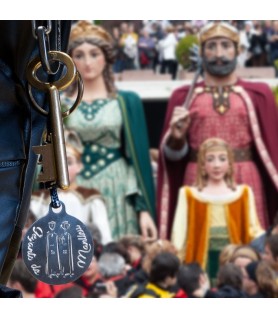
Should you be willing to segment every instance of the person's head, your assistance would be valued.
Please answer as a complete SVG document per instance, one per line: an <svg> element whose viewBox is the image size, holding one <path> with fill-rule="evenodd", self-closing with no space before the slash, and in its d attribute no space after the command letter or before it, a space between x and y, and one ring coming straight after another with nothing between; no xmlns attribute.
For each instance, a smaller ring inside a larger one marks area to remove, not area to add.
<svg viewBox="0 0 278 319"><path fill-rule="evenodd" d="M242 271L244 275L244 269L247 265L251 263L252 261L249 257L245 256L237 256L237 257L231 260L235 266L239 267Z"/></svg>
<svg viewBox="0 0 278 319"><path fill-rule="evenodd" d="M124 258L126 264L130 264L130 257L125 247L121 242L117 241L113 241L103 246L102 253L116 253L120 255Z"/></svg>
<svg viewBox="0 0 278 319"><path fill-rule="evenodd" d="M131 264L141 259L145 252L145 249L143 240L141 236L137 235L126 235L122 237L119 242L120 242L128 253Z"/></svg>
<svg viewBox="0 0 278 319"><path fill-rule="evenodd" d="M145 38L149 38L149 32L147 28L143 28L141 31L141 36Z"/></svg>
<svg viewBox="0 0 278 319"><path fill-rule="evenodd" d="M167 26L165 30L166 34L174 33L175 32L175 28L171 25L169 26Z"/></svg>
<svg viewBox="0 0 278 319"><path fill-rule="evenodd" d="M179 270L178 276L177 278L179 287L184 290L185 293L190 297L192 296L195 291L200 289L203 284L206 280L206 275L205 273L198 263L192 263L190 264L182 265Z"/></svg>
<svg viewBox="0 0 278 319"><path fill-rule="evenodd" d="M237 266L231 263L228 263L220 267L219 271L217 275L217 287L220 288L225 286L229 286L232 287L237 290L241 290L242 289L243 281L243 275L241 269Z"/></svg>
<svg viewBox="0 0 278 319"><path fill-rule="evenodd" d="M152 261L157 255L163 252L168 252L176 255L177 251L175 247L170 241L166 240L160 240L155 240L154 242L146 243L145 246L145 253L144 257L142 261L142 267L144 271L148 274L150 273Z"/></svg>
<svg viewBox="0 0 278 319"><path fill-rule="evenodd" d="M19 290L22 292L24 298L29 297L34 297L35 292L37 285L37 279L31 275L22 259L17 259L15 262L8 284L11 288Z"/></svg>
<svg viewBox="0 0 278 319"><path fill-rule="evenodd" d="M278 214L276 214L276 215L273 222L272 227L270 229L269 235L278 235Z"/></svg>
<svg viewBox="0 0 278 319"><path fill-rule="evenodd" d="M228 143L221 139L217 138L211 138L204 141L200 146L198 154L197 173L196 185L200 191L206 186L209 181L217 181L224 180L231 189L235 189L234 174L234 163L232 150Z"/></svg>
<svg viewBox="0 0 278 319"><path fill-rule="evenodd" d="M128 26L128 33L134 33L135 31L134 24L133 23L129 23Z"/></svg>
<svg viewBox="0 0 278 319"><path fill-rule="evenodd" d="M176 27L177 32L180 33L184 32L184 26L182 24L178 24Z"/></svg>
<svg viewBox="0 0 278 319"><path fill-rule="evenodd" d="M253 27L253 22L249 20L245 21L245 25L244 23L245 28L245 32L247 33L251 32L251 31Z"/></svg>
<svg viewBox="0 0 278 319"><path fill-rule="evenodd" d="M228 263L230 263L232 257L234 253L238 246L239 245L231 244L227 244L221 251L219 257L219 265L222 266Z"/></svg>
<svg viewBox="0 0 278 319"><path fill-rule="evenodd" d="M225 22L211 22L201 29L200 34L201 54L203 58L203 65L206 72L213 76L220 77L225 77L231 74L235 71L237 62L238 47L239 41L239 33L237 29L231 25Z"/></svg>
<svg viewBox="0 0 278 319"><path fill-rule="evenodd" d="M83 151L83 146L81 141L78 135L75 131L67 129L64 130L65 138L66 150L67 156L67 160L69 176L69 180L71 184L75 182L76 178L76 176L80 173L83 168L83 166L81 158Z"/></svg>
<svg viewBox="0 0 278 319"><path fill-rule="evenodd" d="M271 20L264 20L264 27L267 28L272 28L272 25L273 21Z"/></svg>
<svg viewBox="0 0 278 319"><path fill-rule="evenodd" d="M240 268L242 273L243 279L243 288L245 292L249 294L251 290L254 290L255 288L254 284L252 282L248 281L248 278L246 272L246 267L253 262L258 262L260 259L260 255L251 246L245 245L244 245L237 247L231 259L231 263ZM247 291L248 289L249 293Z"/></svg>
<svg viewBox="0 0 278 319"><path fill-rule="evenodd" d="M278 287L277 289L276 278L275 273L267 263L263 261L258 262L253 262L248 264L245 268L245 273L243 283L243 288L246 293L251 296L257 294L259 291L265 297L277 297Z"/></svg>
<svg viewBox="0 0 278 319"><path fill-rule="evenodd" d="M122 34L126 34L128 31L128 29L129 27L127 22L122 22L120 25L120 29Z"/></svg>
<svg viewBox="0 0 278 319"><path fill-rule="evenodd" d="M256 250L250 246L246 245L242 245L242 246L237 247L231 258L231 262L240 268L243 269L250 263L252 262L256 262L260 260L260 256Z"/></svg>
<svg viewBox="0 0 278 319"><path fill-rule="evenodd" d="M70 223L67 221L63 221L60 226L64 231L67 231L70 227Z"/></svg>
<svg viewBox="0 0 278 319"><path fill-rule="evenodd" d="M52 221L48 222L49 229L52 231L54 230L56 226L56 222L55 221Z"/></svg>
<svg viewBox="0 0 278 319"><path fill-rule="evenodd" d="M278 268L278 235L271 235L266 239L263 257L263 261L264 260L272 266L277 266L274 268Z"/></svg>
<svg viewBox="0 0 278 319"><path fill-rule="evenodd" d="M272 298L277 298L278 296L278 292L277 279L275 271L265 262L264 261L260 261L257 267L256 274L257 281L260 292L262 292L265 297Z"/></svg>
<svg viewBox="0 0 278 319"><path fill-rule="evenodd" d="M115 39L119 39L120 37L120 32L119 27L115 26L114 26L112 30L112 34L114 38Z"/></svg>
<svg viewBox="0 0 278 319"><path fill-rule="evenodd" d="M262 31L263 33L263 28L261 24L257 23L259 24L255 24L254 26L254 30L255 30L257 35L261 35Z"/></svg>
<svg viewBox="0 0 278 319"><path fill-rule="evenodd" d="M170 287L175 285L177 281L177 276L180 265L180 261L179 261L178 257L173 254L167 252L163 252L159 254L153 259L149 276L149 279L151 283L160 285L164 288L170 288Z"/></svg>
<svg viewBox="0 0 278 319"><path fill-rule="evenodd" d="M104 80L108 93L112 96L114 96L116 91L114 83L114 80L112 68L115 60L115 56L113 43L113 39L107 31L101 27L95 25L90 22L81 20L72 27L70 36L68 52L75 62L77 68L81 75L84 82L91 81L101 78Z"/></svg>
<svg viewBox="0 0 278 319"><path fill-rule="evenodd" d="M126 271L126 266L124 258L119 254L117 253L103 253L100 257L98 263L100 271L103 277L106 279L121 275L125 275Z"/></svg>

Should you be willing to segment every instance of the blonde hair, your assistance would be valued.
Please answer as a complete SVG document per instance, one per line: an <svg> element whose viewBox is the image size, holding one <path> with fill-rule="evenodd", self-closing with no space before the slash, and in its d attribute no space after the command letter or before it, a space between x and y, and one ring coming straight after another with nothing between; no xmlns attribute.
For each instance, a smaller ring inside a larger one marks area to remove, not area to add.
<svg viewBox="0 0 278 319"><path fill-rule="evenodd" d="M256 277L258 286L260 291L268 298L277 298L278 296L278 287L276 281L276 275L274 270L264 261L260 261L258 264L256 271Z"/></svg>
<svg viewBox="0 0 278 319"><path fill-rule="evenodd" d="M119 242L126 248L124 249L128 249L129 246L132 246L137 247L138 251L139 250L143 255L145 251L144 240L143 242L142 236L138 235L133 235L134 234L130 235L124 235L124 236L120 238Z"/></svg>
<svg viewBox="0 0 278 319"><path fill-rule="evenodd" d="M221 251L219 257L219 265L222 266L230 262L233 255L235 251L239 246L235 244L227 244Z"/></svg>
<svg viewBox="0 0 278 319"><path fill-rule="evenodd" d="M228 187L235 191L236 187L234 177L234 165L233 152L230 146L227 142L222 139L218 138L209 138L202 143L200 147L198 152L197 169L196 186L200 191L206 186L207 182L207 175L204 170L205 160L206 153L210 151L217 151L222 150L227 152L229 164L229 168L228 172L225 177L224 177Z"/></svg>
<svg viewBox="0 0 278 319"><path fill-rule="evenodd" d="M115 52L114 47L113 40L111 36L103 27L97 26L86 20L81 20L72 27L69 41L69 45L68 52L71 57L73 50L84 43L88 43L96 46L101 49L105 57L106 65L103 74L104 80L108 93L110 97L116 97L116 89L114 81L114 75L112 67L115 61ZM73 94L77 86L73 86L68 92L69 96Z"/></svg>
<svg viewBox="0 0 278 319"><path fill-rule="evenodd" d="M253 262L258 261L261 259L260 256L255 249L248 245L241 245L236 248L231 258L231 262L234 262L238 258L247 258Z"/></svg>

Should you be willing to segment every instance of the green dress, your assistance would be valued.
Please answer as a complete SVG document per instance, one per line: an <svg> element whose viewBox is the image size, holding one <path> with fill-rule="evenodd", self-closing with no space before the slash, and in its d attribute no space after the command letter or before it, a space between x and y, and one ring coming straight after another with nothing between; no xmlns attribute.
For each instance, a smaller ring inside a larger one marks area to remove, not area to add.
<svg viewBox="0 0 278 319"><path fill-rule="evenodd" d="M85 187L98 189L106 201L109 221L113 239L118 240L122 235L129 234L139 234L138 217L138 211L149 211L153 216L154 212L154 197L152 193L153 188L145 121L142 115L142 106L135 94L128 94L126 95L118 95L118 98L113 99L97 100L91 103L82 102L76 111L69 117L65 123L67 127L76 131L79 135L84 146L84 150L82 158L84 168L77 180L78 184ZM70 104L72 103L68 98L63 98L62 104ZM132 131L139 124L140 130L137 134ZM145 153L143 161L139 158L143 156L141 153ZM136 108L141 109L137 115ZM139 134L142 129L144 134Z"/></svg>

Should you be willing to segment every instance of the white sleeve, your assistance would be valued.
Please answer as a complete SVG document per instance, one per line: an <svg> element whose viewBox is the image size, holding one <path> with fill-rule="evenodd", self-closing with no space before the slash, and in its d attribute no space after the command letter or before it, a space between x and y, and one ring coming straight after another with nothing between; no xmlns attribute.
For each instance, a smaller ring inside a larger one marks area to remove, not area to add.
<svg viewBox="0 0 278 319"><path fill-rule="evenodd" d="M48 205L45 205L45 200L43 194L40 196L31 196L30 208L36 217L38 219L43 217L48 213L49 207ZM49 203L50 205L50 202Z"/></svg>
<svg viewBox="0 0 278 319"><path fill-rule="evenodd" d="M177 205L175 213L174 219L171 236L171 240L174 245L178 251L178 255L181 261L184 261L186 250L186 244L188 224L188 208L185 190L185 187L181 187L183 188L180 188L179 193Z"/></svg>
<svg viewBox="0 0 278 319"><path fill-rule="evenodd" d="M172 161L178 161L182 159L188 152L188 145L186 142L184 146L181 150L174 150L172 149L165 143L163 147L166 158Z"/></svg>
<svg viewBox="0 0 278 319"><path fill-rule="evenodd" d="M104 203L101 199L94 199L91 204L91 219L93 222L99 229L101 233L102 239L102 244L104 245L112 241L112 237L109 223L107 211L106 207Z"/></svg>

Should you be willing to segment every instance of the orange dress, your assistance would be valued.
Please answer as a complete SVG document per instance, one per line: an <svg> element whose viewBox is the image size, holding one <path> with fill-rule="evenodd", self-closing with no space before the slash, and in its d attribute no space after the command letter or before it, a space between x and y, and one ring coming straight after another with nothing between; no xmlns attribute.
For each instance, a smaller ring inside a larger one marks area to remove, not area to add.
<svg viewBox="0 0 278 319"><path fill-rule="evenodd" d="M249 186L245 185L239 185L235 191L229 194L213 196L199 191L195 188L186 186L181 188L179 193L178 202L175 214L171 237L172 242L178 250L178 254L181 260L187 263L198 262L205 270L208 260L208 254L210 250L216 250L221 251L227 243L238 244L249 244L251 240L259 236L264 232L259 223L256 211L253 192Z"/></svg>
<svg viewBox="0 0 278 319"><path fill-rule="evenodd" d="M230 144L233 149L252 149L254 146L254 140L252 133L249 117L245 102L238 93L230 92L229 98L231 106L224 116L214 110L213 105L213 100L212 93L205 92L196 96L192 103L189 111L192 115L190 128L188 134L188 143L190 148L194 150L198 150L201 144L208 138L215 137L223 139ZM266 201L261 178L257 167L254 161L250 160L248 161L235 162L235 179L238 184L248 184L252 189L255 196L256 208L261 225L266 228L268 224ZM193 186L196 176L196 171L197 165L193 162L189 162L186 169L184 179L184 185Z"/></svg>

